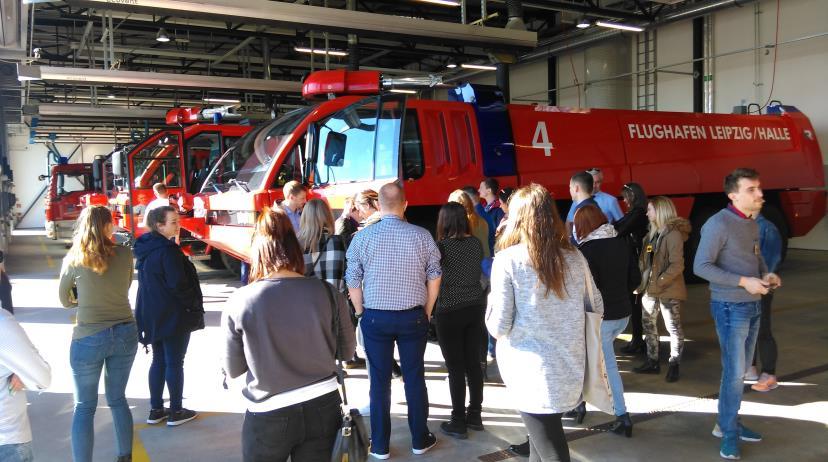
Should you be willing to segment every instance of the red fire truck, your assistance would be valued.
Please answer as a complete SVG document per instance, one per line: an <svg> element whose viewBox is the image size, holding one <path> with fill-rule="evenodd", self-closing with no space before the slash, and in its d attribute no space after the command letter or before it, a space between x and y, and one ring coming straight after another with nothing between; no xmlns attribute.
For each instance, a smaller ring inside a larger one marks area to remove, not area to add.
<svg viewBox="0 0 828 462"><path fill-rule="evenodd" d="M142 225L144 207L155 198L152 187L156 183L164 183L173 199L183 194L195 192L199 190L213 161L245 134L252 130L252 126L233 124L220 124L219 120L228 115L228 108L206 109L196 108L176 108L167 112L166 123L178 127L159 130L137 144L131 149L118 152L112 155L112 170L114 177L115 191L107 200L113 210L113 218L119 231L127 234L126 239L139 236L146 231ZM212 253L213 263L217 265L221 256L202 241L191 240L186 233L182 236L182 247L192 256L208 258ZM89 197L89 203L101 203L103 199L99 197Z"/></svg>
<svg viewBox="0 0 828 462"><path fill-rule="evenodd" d="M50 170L49 180L45 200L45 225L47 237L54 240L61 239L71 239L75 222L82 208L80 204L82 196L94 191L93 170L92 163L61 163L53 165Z"/></svg>
<svg viewBox="0 0 828 462"><path fill-rule="evenodd" d="M449 91L449 101L405 99L403 95L383 92L395 83L374 72L324 71L309 75L302 88L305 97L338 96L289 113L248 134L215 164L200 193L193 199L194 217L183 220L183 226L196 237L236 257L247 259L253 224L258 212L282 198L281 185L294 178L310 185L315 196L326 198L334 209L343 207L344 199L365 188L376 189L388 181L403 181L409 204L407 215L412 222L434 223L437 208L454 188L477 184L485 177L497 177L505 187L537 182L549 188L564 213L569 205L568 180L575 171L597 166L604 171L604 191L618 195L624 182L640 182L649 195L670 195L682 216L689 217L697 231L709 216L724 205L723 177L737 166L750 166L760 171L767 202L765 214L776 223L785 236L804 236L824 215L827 208L822 158L813 127L806 116L793 107L780 105L770 108L767 115L739 115L592 109L577 110L548 106L506 105L498 89L465 84Z"/></svg>

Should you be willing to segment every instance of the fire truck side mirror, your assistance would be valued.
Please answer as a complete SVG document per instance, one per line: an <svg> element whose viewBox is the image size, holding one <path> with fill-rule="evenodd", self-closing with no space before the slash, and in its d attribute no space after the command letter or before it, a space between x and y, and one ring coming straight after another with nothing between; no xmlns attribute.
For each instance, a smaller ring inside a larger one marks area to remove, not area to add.
<svg viewBox="0 0 828 462"><path fill-rule="evenodd" d="M324 165L331 167L340 167L344 165L345 150L347 138L347 135L331 131L328 135L326 139L324 155Z"/></svg>
<svg viewBox="0 0 828 462"><path fill-rule="evenodd" d="M39 175L38 177L38 181L43 181L47 179L49 177L46 175Z"/></svg>
<svg viewBox="0 0 828 462"><path fill-rule="evenodd" d="M113 152L111 159L112 161L112 172L115 177L124 177L125 166L123 160L124 150Z"/></svg>

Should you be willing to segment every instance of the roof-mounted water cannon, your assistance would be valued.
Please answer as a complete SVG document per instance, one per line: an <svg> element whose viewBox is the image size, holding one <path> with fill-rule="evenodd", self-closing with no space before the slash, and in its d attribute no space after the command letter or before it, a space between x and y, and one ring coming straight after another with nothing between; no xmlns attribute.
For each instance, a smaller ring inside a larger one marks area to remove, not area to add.
<svg viewBox="0 0 828 462"><path fill-rule="evenodd" d="M318 71L311 74L303 81L302 96L307 99L322 97L352 95L376 95L384 91L407 89L415 89L435 86L442 83L442 76L433 75L418 77L391 78L384 77L379 71L360 71L333 70L329 71Z"/></svg>
<svg viewBox="0 0 828 462"><path fill-rule="evenodd" d="M234 110L238 107L238 103L231 105L227 105L215 108L203 108L198 106L174 108L169 110L166 115L166 123L169 125L180 125L193 124L201 122L211 122L217 124L226 119L240 119L241 115L237 114Z"/></svg>

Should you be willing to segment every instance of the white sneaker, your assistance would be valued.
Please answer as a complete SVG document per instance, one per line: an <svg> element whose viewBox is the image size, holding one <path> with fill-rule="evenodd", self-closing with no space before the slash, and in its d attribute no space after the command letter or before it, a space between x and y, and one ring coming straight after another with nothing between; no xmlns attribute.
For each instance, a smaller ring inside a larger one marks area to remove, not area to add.
<svg viewBox="0 0 828 462"><path fill-rule="evenodd" d="M759 377L759 375L756 367L754 366L750 366L745 373L744 378L745 381L756 381Z"/></svg>

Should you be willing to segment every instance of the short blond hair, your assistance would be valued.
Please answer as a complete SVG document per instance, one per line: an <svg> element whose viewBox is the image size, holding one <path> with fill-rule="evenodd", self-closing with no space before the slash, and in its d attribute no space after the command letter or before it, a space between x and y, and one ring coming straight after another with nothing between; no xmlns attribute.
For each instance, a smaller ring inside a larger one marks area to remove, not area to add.
<svg viewBox="0 0 828 462"><path fill-rule="evenodd" d="M159 195L166 194L168 190L167 189L166 185L164 183L158 182L153 185L153 190L156 195Z"/></svg>
<svg viewBox="0 0 828 462"><path fill-rule="evenodd" d="M306 187L301 183L295 180L293 180L286 183L283 187L283 194L285 199L292 195L294 196L306 191Z"/></svg>

